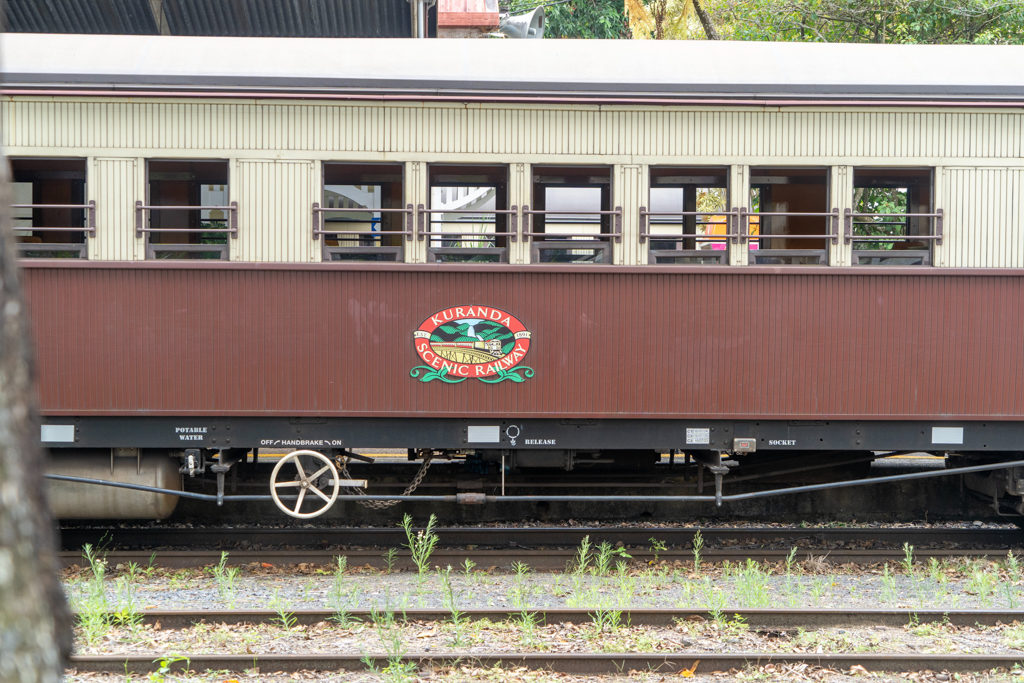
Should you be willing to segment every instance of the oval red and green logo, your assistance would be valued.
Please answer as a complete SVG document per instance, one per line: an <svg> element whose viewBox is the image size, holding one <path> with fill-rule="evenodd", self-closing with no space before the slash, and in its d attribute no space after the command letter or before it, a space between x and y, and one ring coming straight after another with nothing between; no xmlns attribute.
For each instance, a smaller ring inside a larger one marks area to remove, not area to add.
<svg viewBox="0 0 1024 683"><path fill-rule="evenodd" d="M412 368L409 375L424 382L438 380L449 383L458 383L471 378L487 383L496 383L507 380L521 382L533 376L533 369L520 365L530 349L532 334L519 319L504 310L488 306L469 305L451 307L437 312L428 317L413 334L414 349L425 365Z"/></svg>

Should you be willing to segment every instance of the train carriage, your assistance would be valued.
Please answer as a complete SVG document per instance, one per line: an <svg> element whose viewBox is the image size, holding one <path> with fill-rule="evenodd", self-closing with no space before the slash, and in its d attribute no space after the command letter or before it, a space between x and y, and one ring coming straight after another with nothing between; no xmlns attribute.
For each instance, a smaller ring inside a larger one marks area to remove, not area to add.
<svg viewBox="0 0 1024 683"><path fill-rule="evenodd" d="M333 469L358 448L403 448L416 458L447 456L483 465L494 483L501 472L541 467L568 471L599 462L650 464L663 453L683 454L729 486L730 463L827 462L838 454L935 453L976 469L968 484L1011 515L1022 511L1019 460L1024 429L1024 225L1020 211L1024 171L1024 48L613 41L337 40L4 35L3 140L14 184L13 216L36 339L44 442L63 476L118 480L151 490L71 503L64 516L163 516L193 487L190 475L225 472L269 449L322 453L332 500L342 479Z"/></svg>

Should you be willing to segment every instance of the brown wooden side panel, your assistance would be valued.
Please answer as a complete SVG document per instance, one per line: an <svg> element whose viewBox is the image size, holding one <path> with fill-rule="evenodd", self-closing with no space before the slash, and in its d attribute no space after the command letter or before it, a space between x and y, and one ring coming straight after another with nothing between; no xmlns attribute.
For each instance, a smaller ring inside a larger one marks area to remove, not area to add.
<svg viewBox="0 0 1024 683"><path fill-rule="evenodd" d="M223 264L183 267L91 264L70 267L33 264L24 271L37 341L41 402L46 414L289 415L355 416L624 417L844 419L1024 419L1024 271L859 271L830 269L587 269L501 268L465 270L408 266L341 270L318 266L275 267ZM453 305L496 306L518 317L534 335L524 364L537 373L524 383L424 383L410 377L409 370L422 363L414 351L412 333L427 316Z"/></svg>

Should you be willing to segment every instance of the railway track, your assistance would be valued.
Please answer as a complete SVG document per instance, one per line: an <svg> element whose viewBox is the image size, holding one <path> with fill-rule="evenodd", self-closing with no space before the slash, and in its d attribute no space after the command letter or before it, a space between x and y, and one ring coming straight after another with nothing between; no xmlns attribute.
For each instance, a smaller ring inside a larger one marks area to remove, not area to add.
<svg viewBox="0 0 1024 683"><path fill-rule="evenodd" d="M230 551L226 564L233 566L259 563L265 566L285 566L305 563L313 565L333 565L339 555L346 555L349 565L384 570L406 571L415 569L408 552L400 551L390 560L379 550L337 548L333 550L292 550L282 551L250 550ZM576 548L551 548L542 550L507 549L501 550L459 549L440 549L431 554L431 566L461 565L467 558L480 567L506 568L514 561L522 562L535 570L563 570L576 556ZM190 568L216 564L221 558L221 551L110 551L103 555L113 565L131 563L167 568ZM874 564L904 560L905 552L897 549L875 550L813 550L798 552L795 558L799 562L813 558L833 564ZM704 563L741 562L751 559L760 562L783 562L788 555L789 550L713 549L702 552L701 558ZM919 560L965 557L994 557L1006 554L1006 548L948 549L914 549L914 557ZM689 563L694 559L690 551L659 552L659 561ZM82 552L66 551L58 554L63 568L83 564ZM654 561L654 553L638 551L631 556L639 562Z"/></svg>
<svg viewBox="0 0 1024 683"><path fill-rule="evenodd" d="M700 532L706 547L724 546L807 543L836 545L863 543L900 547L905 542L921 547L928 545L967 545L1001 547L1024 547L1024 531L1016 527L993 528L943 527L726 527L682 528L619 526L560 527L451 527L435 529L440 547L473 546L490 547L575 546L586 536L595 543L606 541L632 547L649 547L652 536L670 547L691 547L696 533ZM59 529L64 549L76 549L87 543L124 548L166 546L217 546L244 541L251 544L293 547L335 545L345 547L395 547L407 542L404 530L396 527L365 527L347 528L325 527L138 527L101 526L97 527L66 527Z"/></svg>
<svg viewBox="0 0 1024 683"><path fill-rule="evenodd" d="M87 543L104 549L110 562L149 564L178 568L217 563L223 550L230 553L229 563L238 565L256 562L283 565L302 563L329 564L342 553L352 565L386 567L381 549L402 548L407 542L404 530L391 528L325 529L208 528L126 529L110 528L69 528L60 530L64 551L59 555L64 566L81 563L81 546ZM918 559L1005 555L1008 549L1024 548L1024 533L1017 529L973 528L819 528L732 527L700 529L704 545L701 559L710 562L753 560L782 562L795 545L800 560L812 555L836 563L872 564L903 559L903 543L913 544ZM439 543L432 560L438 565L457 564L468 558L480 566L505 566L513 559L529 564L533 569L561 569L575 556L576 548L586 536L594 544L605 542L624 545L641 562L655 559L651 538L665 545L656 555L665 562L691 562L696 528L577 527L499 528L438 528ZM399 550L392 568L412 568L406 551Z"/></svg>
<svg viewBox="0 0 1024 683"><path fill-rule="evenodd" d="M699 673L735 670L753 666L794 666L805 664L836 670L848 670L856 667L879 672L945 671L962 673L991 671L995 669L1012 669L1024 659L1021 654L937 654L797 653L756 652L675 654L593 653L552 653L478 652L441 653L411 652L401 656L400 661L409 662L420 668L435 668L470 665L483 668L502 667L522 667L569 674L623 674L629 672L679 673L684 670ZM388 667L389 659L380 655L342 655L322 653L294 655L271 654L217 655L181 655L188 659L167 664L171 673L214 671L224 674L250 671L291 673L305 671L328 672L367 670L369 663L378 668ZM160 654L73 656L69 664L76 673L144 674L152 672Z"/></svg>
<svg viewBox="0 0 1024 683"><path fill-rule="evenodd" d="M803 664L842 671L857 667L877 672L934 670L954 672L983 672L1017 666L1024 658L1023 653L892 653L874 651L825 653L773 651L605 653L488 651L432 652L428 650L404 652L399 659L421 669L456 666L519 667L571 674L621 674L631 671L668 673L725 671L757 666L795 667ZM1024 618L1024 610L1000 611L956 610L740 610L726 610L752 630L776 633L818 628L871 626L892 627L937 623L954 627L976 628L999 625ZM331 652L288 654L253 652L245 654L178 654L183 659L169 665L174 670L235 672L366 671L368 664L381 668L395 662L383 656L341 652L341 648ZM162 630L186 629L196 623L241 625L268 624L281 620L279 611L152 611L141 613L141 624L160 624ZM73 656L70 666L77 673L143 674L153 670L154 662L165 656L162 652ZM703 610L646 609L622 612L622 619L631 626L670 626L680 620L712 621L715 615ZM594 610L536 610L540 623L579 624L593 620ZM329 621L334 612L308 610L289 613L294 617L289 632L300 632L306 626ZM445 610L406 610L397 615L405 623L448 621L452 614ZM491 610L466 610L462 618L470 620L511 621L522 613L515 611ZM347 616L368 623L381 615L356 611Z"/></svg>
<svg viewBox="0 0 1024 683"><path fill-rule="evenodd" d="M942 623L954 626L992 626L1024 620L1024 610L855 609L726 609L721 611L753 628L787 629L868 626L887 626L900 627L910 623ZM181 629L200 622L239 625L279 623L281 613L273 610L146 610L139 613L140 623L149 625L160 624L162 628ZM634 626L660 626L671 625L679 620L701 619L711 621L715 616L703 609L674 609L627 609L621 611L621 620ZM595 609L541 609L527 610L536 615L541 623L581 624L592 621ZM408 621L430 622L451 620L450 610L410 608L394 612L395 617ZM464 609L459 613L468 620L508 621L521 615L522 610L482 609ZM309 625L333 620L337 613L332 610L300 610L288 611L298 625ZM345 613L352 621L371 622L375 613L369 610L349 610ZM119 617L118 613L111 613L111 621Z"/></svg>

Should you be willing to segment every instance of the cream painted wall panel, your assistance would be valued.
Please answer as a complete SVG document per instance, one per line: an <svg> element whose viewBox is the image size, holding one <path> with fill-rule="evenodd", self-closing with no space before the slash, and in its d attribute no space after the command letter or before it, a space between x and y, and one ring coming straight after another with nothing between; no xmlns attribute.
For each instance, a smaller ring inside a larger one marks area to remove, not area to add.
<svg viewBox="0 0 1024 683"><path fill-rule="evenodd" d="M436 106L417 108L396 106L360 107L338 105L104 102L72 103L29 101L12 106L10 141L12 145L160 149L217 149L247 151L330 151L424 153L596 154L681 156L699 158L714 156L779 156L791 158L853 155L880 158L931 157L935 156L1011 158L1022 150L1021 115L1002 112L735 112L663 110L556 110L551 108L506 110L487 108L472 110ZM387 145L379 145L378 118L387 121Z"/></svg>
<svg viewBox="0 0 1024 683"><path fill-rule="evenodd" d="M941 250L941 265L953 267L1024 267L1024 211L1022 207L1022 188L1024 184L1024 170L1001 168L948 168L944 170L939 206L946 211L944 244Z"/></svg>
<svg viewBox="0 0 1024 683"><path fill-rule="evenodd" d="M509 182L509 207L517 207L520 212L523 206L531 203L532 186L531 181L532 173L530 164L515 163L510 165ZM516 241L510 242L510 263L517 264L529 263L530 255L529 241L525 238L519 237ZM517 218L516 231L521 235L523 231L522 218L521 212Z"/></svg>
<svg viewBox="0 0 1024 683"><path fill-rule="evenodd" d="M88 241L88 258L94 260L128 260L145 257L142 241L135 238L135 225L134 202L144 198L142 161L134 158L89 158L88 164L87 200L94 200L96 204L96 237Z"/></svg>
<svg viewBox="0 0 1024 683"><path fill-rule="evenodd" d="M846 243L843 237L845 227L842 218L846 209L852 209L853 189L853 171L851 166L833 166L830 170L831 183L830 190L829 206L839 209L840 222L837 228L840 237L837 244L829 245L829 264L839 266L851 265L852 257L852 244Z"/></svg>
<svg viewBox="0 0 1024 683"><path fill-rule="evenodd" d="M414 210L413 218L414 222L413 229L414 237L405 242L405 261L409 263L425 263L427 259L428 244L426 239L420 240L419 235L425 232L428 215L419 213L419 206L428 207L429 203L427 164L420 162L410 162L405 164L405 200L406 206L411 204Z"/></svg>
<svg viewBox="0 0 1024 683"><path fill-rule="evenodd" d="M613 169L611 195L611 208L623 207L623 237L621 242L612 242L611 251L615 263L639 263L640 225L640 215L636 207L646 204L644 175L647 171L645 166L631 165L617 166Z"/></svg>
<svg viewBox="0 0 1024 683"><path fill-rule="evenodd" d="M750 167L746 165L732 165L729 170L729 200L728 207L734 211L740 208L750 209L749 199L750 195ZM739 240L729 244L729 265L747 265L749 245L744 241ZM745 221L734 229L739 233L743 235L748 228L747 222Z"/></svg>
<svg viewBox="0 0 1024 683"><path fill-rule="evenodd" d="M315 167L311 161L243 160L233 164L230 189L231 199L239 203L239 237L230 243L231 260L267 262L286 261L302 262L319 260L319 244L312 241L312 203L317 201L318 185L314 183Z"/></svg>
<svg viewBox="0 0 1024 683"><path fill-rule="evenodd" d="M878 159L1018 158L1024 148L1022 116L1016 112L719 111L715 110L596 108L427 106L225 102L90 101L82 102L19 100L5 107L7 122L6 142L12 147L82 148L108 154L117 149L137 149L142 153L190 150L224 150L240 156L249 153L265 158L268 150L299 153L409 154L608 155L697 159L750 157L821 158L825 164L850 156Z"/></svg>

